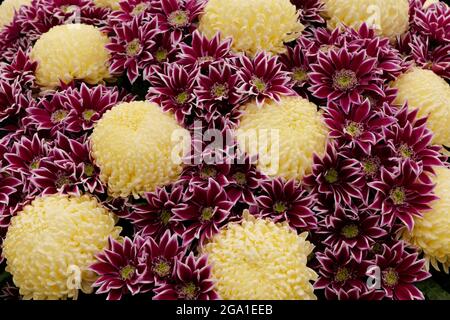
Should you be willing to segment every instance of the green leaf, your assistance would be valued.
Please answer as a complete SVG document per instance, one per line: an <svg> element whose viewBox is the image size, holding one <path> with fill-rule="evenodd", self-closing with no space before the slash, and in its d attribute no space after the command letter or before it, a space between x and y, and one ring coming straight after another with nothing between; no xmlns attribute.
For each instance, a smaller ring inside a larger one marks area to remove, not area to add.
<svg viewBox="0 0 450 320"><path fill-rule="evenodd" d="M417 286L424 294L427 300L450 300L450 293L449 293L442 288L436 281L431 278L417 284Z"/></svg>

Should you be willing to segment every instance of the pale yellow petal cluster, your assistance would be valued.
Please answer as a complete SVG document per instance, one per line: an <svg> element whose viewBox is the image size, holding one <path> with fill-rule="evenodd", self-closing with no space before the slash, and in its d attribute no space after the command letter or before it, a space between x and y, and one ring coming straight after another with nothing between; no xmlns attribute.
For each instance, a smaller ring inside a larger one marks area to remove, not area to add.
<svg viewBox="0 0 450 320"><path fill-rule="evenodd" d="M269 51L273 53L281 53L286 50L282 43L291 41L299 37L304 27L298 20L299 13L297 11L295 6L288 0L254 0L250 1L244 0L209 0L205 8L205 12L201 18L199 28L205 35L211 38L219 31L223 38L228 37L233 37L232 48L238 52L245 52L250 54L254 54L260 50Z"/></svg>
<svg viewBox="0 0 450 320"><path fill-rule="evenodd" d="M156 187L165 185L177 180L182 169L181 163L177 157L181 157L184 150L177 137L184 139L189 137L188 131L179 126L172 114L162 112L158 105L149 102L140 101L128 103L121 103L105 113L96 126L91 136L91 142L92 154L101 171L101 180L108 185L108 192L115 197L125 197L132 195L136 198L146 192L154 191Z"/></svg>
<svg viewBox="0 0 450 320"><path fill-rule="evenodd" d="M120 0L93 0L93 1L96 6L110 8L114 10L116 10L120 9L120 5L119 4Z"/></svg>
<svg viewBox="0 0 450 320"><path fill-rule="evenodd" d="M0 28L12 22L14 15L15 11L17 11L21 6L30 4L32 0L4 0L0 5Z"/></svg>
<svg viewBox="0 0 450 320"><path fill-rule="evenodd" d="M202 250L208 254L208 260L212 265L212 274L216 284L215 289L221 298L227 300L316 300L311 282L317 280L317 274L311 269L307 267L307 257L313 250L313 245L306 240L307 234L306 232L299 235L286 224L275 223L267 219L256 219L245 211L242 223L231 223L211 240Z"/></svg>
<svg viewBox="0 0 450 320"><path fill-rule="evenodd" d="M95 27L90 25L80 24L67 24L54 27L40 37L35 44L31 52L31 59L38 62L38 66L36 72L36 81L42 87L51 89L59 85L61 81L65 83L69 83L73 80L82 80L90 84L97 84L110 77L108 68L109 54L105 46L109 42L108 37Z"/></svg>
<svg viewBox="0 0 450 320"><path fill-rule="evenodd" d="M88 293L92 290L90 286L94 275L87 269L95 260L95 255L107 246L109 236L117 238L122 228L115 226L116 217L103 207L92 196L71 197L60 195L54 195L36 199L13 218L3 244L3 254L7 262L6 270L12 274L14 283L20 290L20 294L26 299L57 299L76 298L79 288Z"/></svg>
<svg viewBox="0 0 450 320"><path fill-rule="evenodd" d="M404 232L404 239L414 245L422 249L427 261L427 265L431 264L435 269L439 270L439 264L441 264L445 272L449 273L450 263L450 169L445 167L435 168L436 174L435 180L436 186L435 193L440 199L433 202L431 211L427 211L422 218L416 217L414 228L411 232Z"/></svg>
<svg viewBox="0 0 450 320"><path fill-rule="evenodd" d="M429 116L427 124L428 128L433 131L434 135L433 142L440 145L450 146L450 85L443 79L430 70L426 70L418 68L417 67L402 75L393 83L393 87L398 89L398 95L395 103L402 104L407 101L410 108L419 108L419 116Z"/></svg>
<svg viewBox="0 0 450 320"><path fill-rule="evenodd" d="M409 22L409 4L408 0L323 0L326 9L325 14L328 19L328 28L334 28L343 25L358 28L362 23L366 22L370 26L374 27L378 30L378 34L386 37L393 38L404 33L408 30Z"/></svg>
<svg viewBox="0 0 450 320"><path fill-rule="evenodd" d="M243 115L237 133L237 138L240 148L253 156L259 155L258 166L261 171L270 176L280 176L284 178L301 180L305 174L310 174L312 165L314 152L320 156L324 155L327 139L328 131L322 117L321 113L317 111L316 105L300 97L283 97L280 103L269 101L259 108L255 102L251 102L243 106Z"/></svg>

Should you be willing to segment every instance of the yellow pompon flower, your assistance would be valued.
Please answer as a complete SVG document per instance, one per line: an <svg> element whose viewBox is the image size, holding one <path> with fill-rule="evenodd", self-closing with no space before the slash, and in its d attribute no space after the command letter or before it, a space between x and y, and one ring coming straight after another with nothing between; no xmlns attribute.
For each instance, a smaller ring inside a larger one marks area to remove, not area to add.
<svg viewBox="0 0 450 320"><path fill-rule="evenodd" d="M408 0L323 0L325 7L325 14L328 19L328 27L333 29L338 26L343 25L358 28L361 24L365 22L370 26L378 30L378 34L386 37L393 38L406 32L409 26L409 4Z"/></svg>
<svg viewBox="0 0 450 320"><path fill-rule="evenodd" d="M393 83L393 87L398 89L398 94L395 103L401 105L407 101L410 108L419 108L419 116L429 116L427 124L428 128L433 131L434 135L433 142L440 145L450 146L450 87L445 80L437 75L432 71L418 68L414 68L410 71L402 75Z"/></svg>
<svg viewBox="0 0 450 320"><path fill-rule="evenodd" d="M95 255L107 246L109 237L118 238L121 228L115 226L116 217L99 204L97 200L91 196L70 197L62 195L53 195L35 199L31 204L26 206L12 220L3 244L3 254L7 262L6 271L12 274L14 283L19 289L25 299L56 299L77 298L78 290L88 293L92 292L91 285L96 276L87 269L95 260Z"/></svg>
<svg viewBox="0 0 450 320"><path fill-rule="evenodd" d="M299 14L295 6L288 0L254 0L250 1L244 0L209 0L207 4L203 15L200 20L199 30L204 33L207 37L211 38L219 31L223 38L228 37L233 37L232 48L238 52L245 52L250 54L254 54L258 51L264 50L274 53L281 53L286 50L282 43L291 41L299 37L304 27L298 20Z"/></svg>
<svg viewBox="0 0 450 320"><path fill-rule="evenodd" d="M425 212L422 218L416 217L414 227L411 232L406 231L403 235L404 239L410 243L422 249L424 253L427 263L427 268L430 264L437 270L439 270L439 263L443 265L444 272L449 273L450 263L450 169L446 167L435 168L436 174L434 181L436 183L435 194L440 198L432 203L432 210Z"/></svg>
<svg viewBox="0 0 450 320"><path fill-rule="evenodd" d="M158 105L149 102L139 101L128 103L121 103L105 113L95 127L91 137L91 147L93 156L101 171L100 177L103 182L107 184L109 194L115 197L125 197L132 195L136 198L146 192L154 191L157 187L176 181L182 170L181 161L176 157L181 157L185 149L176 138L189 139L189 132L178 125L172 114L162 112Z"/></svg>
<svg viewBox="0 0 450 320"><path fill-rule="evenodd" d="M93 0L94 4L99 7L103 7L110 8L114 10L118 10L120 9L120 5L119 4L120 0Z"/></svg>
<svg viewBox="0 0 450 320"><path fill-rule="evenodd" d="M317 111L316 105L300 97L283 97L279 103L273 101L267 102L261 107L257 106L256 102L251 102L243 106L243 115L237 133L237 138L240 148L252 156L258 156L258 168L268 176L280 176L284 178L301 180L303 176L310 173L313 161L313 154L324 155L328 132L323 120L321 113Z"/></svg>
<svg viewBox="0 0 450 320"><path fill-rule="evenodd" d="M4 0L0 5L0 28L12 22L14 15L15 11L17 11L21 6L30 4L32 0Z"/></svg>
<svg viewBox="0 0 450 320"><path fill-rule="evenodd" d="M231 223L217 234L202 249L204 253L208 254L208 260L212 266L212 276L216 283L216 291L223 300L316 300L311 282L317 280L317 274L311 269L307 267L307 256L312 253L314 246L306 240L307 232L299 235L285 223L275 223L267 219L256 219L245 210L243 222L239 223Z"/></svg>
<svg viewBox="0 0 450 320"><path fill-rule="evenodd" d="M95 27L90 25L80 24L67 24L53 27L48 32L43 34L36 42L31 52L31 59L38 62L36 77L37 83L42 87L50 89L58 86L61 81L68 83L75 79L82 80L90 84L97 84L110 77L108 66L109 54L104 46L109 42L108 37Z"/></svg>

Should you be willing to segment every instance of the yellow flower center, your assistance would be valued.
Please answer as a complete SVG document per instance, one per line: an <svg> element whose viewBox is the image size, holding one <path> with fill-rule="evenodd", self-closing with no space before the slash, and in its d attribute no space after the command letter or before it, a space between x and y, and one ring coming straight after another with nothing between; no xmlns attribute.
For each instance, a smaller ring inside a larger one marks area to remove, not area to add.
<svg viewBox="0 0 450 320"><path fill-rule="evenodd" d="M188 92L184 92L186 91L179 93L176 97L175 99L176 103L181 105L186 103L189 97L189 96Z"/></svg>
<svg viewBox="0 0 450 320"><path fill-rule="evenodd" d="M404 188L400 187L397 187L392 190L391 189L390 197L394 204L397 205L401 205L405 203L406 197L405 191Z"/></svg>
<svg viewBox="0 0 450 320"><path fill-rule="evenodd" d="M358 83L357 77L355 72L351 70L343 69L342 70L336 71L332 78L334 88L343 91L347 91L353 89Z"/></svg>
<svg viewBox="0 0 450 320"><path fill-rule="evenodd" d="M308 75L305 69L298 67L293 69L293 74L292 76L293 80L297 82L297 83L301 83L307 80L308 79Z"/></svg>
<svg viewBox="0 0 450 320"><path fill-rule="evenodd" d="M383 272L383 281L386 286L393 287L397 285L399 280L399 276L397 272L392 268L390 268Z"/></svg>
<svg viewBox="0 0 450 320"><path fill-rule="evenodd" d="M401 144L399 148L398 149L399 154L405 159L410 158L414 155L414 151L406 144Z"/></svg>
<svg viewBox="0 0 450 320"><path fill-rule="evenodd" d="M204 221L210 221L214 214L214 209L210 207L205 207L207 208L203 208L201 212L201 220Z"/></svg>
<svg viewBox="0 0 450 320"><path fill-rule="evenodd" d="M362 125L353 121L352 121L346 126L345 130L350 136L354 137L358 137L362 132Z"/></svg>
<svg viewBox="0 0 450 320"><path fill-rule="evenodd" d="M349 225L345 225L341 230L340 234L346 238L351 239L357 237L359 233L359 229L357 225L355 224L347 224Z"/></svg>
<svg viewBox="0 0 450 320"><path fill-rule="evenodd" d="M82 116L85 121L90 121L93 116L96 112L96 111L92 109L88 109L84 111L83 110Z"/></svg>
<svg viewBox="0 0 450 320"><path fill-rule="evenodd" d="M57 178L55 182L55 186L58 188L60 188L71 183L70 179L66 176L61 176Z"/></svg>
<svg viewBox="0 0 450 320"><path fill-rule="evenodd" d="M153 272L161 278L167 277L170 274L171 270L171 266L169 262L164 258L162 257L158 257L160 258L157 258L153 265L152 270Z"/></svg>
<svg viewBox="0 0 450 320"><path fill-rule="evenodd" d="M54 123L58 123L64 120L68 114L68 112L64 110L58 110L54 112L53 112L51 116L51 121Z"/></svg>
<svg viewBox="0 0 450 320"><path fill-rule="evenodd" d="M86 176L90 177L94 174L95 168L92 164L88 163L85 163L84 166L84 172Z"/></svg>
<svg viewBox="0 0 450 320"><path fill-rule="evenodd" d="M267 86L265 82L261 79L257 77L253 77L252 82L253 86L254 85L258 92L264 92L267 88Z"/></svg>
<svg viewBox="0 0 450 320"><path fill-rule="evenodd" d="M247 181L246 176L246 174L242 172L236 172L233 176L233 177L238 185L242 185L240 186L246 185Z"/></svg>
<svg viewBox="0 0 450 320"><path fill-rule="evenodd" d="M199 290L197 286L192 282L189 282L180 288L179 293L180 297L184 299L185 300L193 300L198 296Z"/></svg>
<svg viewBox="0 0 450 320"><path fill-rule="evenodd" d="M351 273L348 268L344 267L342 267L338 269L335 275L335 281L340 282L344 282L351 278Z"/></svg>
<svg viewBox="0 0 450 320"><path fill-rule="evenodd" d="M171 13L168 18L168 21L171 26L176 27L178 28L187 26L189 22L189 13L186 11L182 10L178 10Z"/></svg>
<svg viewBox="0 0 450 320"><path fill-rule="evenodd" d="M325 175L325 179L328 183L332 184L337 182L339 178L339 175L336 169L332 168L328 170Z"/></svg>
<svg viewBox="0 0 450 320"><path fill-rule="evenodd" d="M135 271L135 267L131 266L132 265L128 265L124 267L120 270L120 275L123 281L124 280L128 280L133 276Z"/></svg>
<svg viewBox="0 0 450 320"><path fill-rule="evenodd" d="M134 8L132 12L132 14L136 16L140 14L146 10L148 6L147 5L146 3L140 3L138 4L134 7Z"/></svg>
<svg viewBox="0 0 450 320"><path fill-rule="evenodd" d="M164 208L161 212L160 216L160 220L163 225L165 226L169 224L171 216L171 212L169 210L165 209Z"/></svg>
<svg viewBox="0 0 450 320"><path fill-rule="evenodd" d="M379 167L379 159L373 158L368 158L362 163L363 167L363 170L365 174L370 176L375 174L378 171Z"/></svg>
<svg viewBox="0 0 450 320"><path fill-rule="evenodd" d="M158 62L162 62L166 60L168 55L168 51L163 48L159 48L156 52L155 55L156 59Z"/></svg>
<svg viewBox="0 0 450 320"><path fill-rule="evenodd" d="M200 172L200 177L203 179L213 178L217 175L217 171L214 167L210 166L207 166L203 168L202 169Z"/></svg>
<svg viewBox="0 0 450 320"><path fill-rule="evenodd" d="M227 98L228 96L229 91L228 84L221 84L217 83L213 85L211 91L212 95L217 98Z"/></svg>
<svg viewBox="0 0 450 320"><path fill-rule="evenodd" d="M135 39L133 40L127 44L126 51L127 55L131 57L137 55L141 49L141 47L138 39Z"/></svg>
<svg viewBox="0 0 450 320"><path fill-rule="evenodd" d="M40 166L40 160L39 158L35 158L30 164L30 168L33 169L38 169Z"/></svg>
<svg viewBox="0 0 450 320"><path fill-rule="evenodd" d="M281 214L279 213L284 213L287 209L287 205L285 203L281 202L277 202L273 205L273 209L276 213Z"/></svg>

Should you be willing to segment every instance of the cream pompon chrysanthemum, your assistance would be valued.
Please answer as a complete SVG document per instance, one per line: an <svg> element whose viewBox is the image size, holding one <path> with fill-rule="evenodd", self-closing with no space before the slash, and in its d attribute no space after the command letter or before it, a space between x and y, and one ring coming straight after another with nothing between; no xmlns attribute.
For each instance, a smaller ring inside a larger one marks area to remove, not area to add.
<svg viewBox="0 0 450 320"><path fill-rule="evenodd" d="M174 151L176 156L182 156L184 148L179 148L180 141L173 140L173 133L184 139L189 136L188 131L179 126L172 114L162 112L158 105L148 102L139 101L128 103L122 103L105 113L96 126L91 137L91 143L92 153L96 163L100 167L102 181L108 185L108 192L114 197L125 197L132 195L137 198L144 193L154 191L157 187L176 181L183 168L177 158L172 157Z"/></svg>
<svg viewBox="0 0 450 320"><path fill-rule="evenodd" d="M437 75L433 71L417 68L413 69L402 75L393 83L393 87L398 89L398 94L395 103L400 105L408 101L409 108L419 108L419 116L429 116L427 124L428 128L433 131L434 135L433 142L440 145L450 146L450 87L445 80Z"/></svg>
<svg viewBox="0 0 450 320"><path fill-rule="evenodd" d="M405 232L403 236L406 241L422 249L427 261L427 265L431 264L435 269L439 270L439 263L442 264L444 271L448 273L450 266L450 169L445 167L435 168L436 173L435 182L436 184L435 193L440 199L435 201L432 205L432 210L424 213L423 217L416 217L413 232Z"/></svg>
<svg viewBox="0 0 450 320"><path fill-rule="evenodd" d="M244 220L240 223L231 223L211 240L202 250L208 254L208 260L211 264L213 278L216 282L216 291L223 300L263 300L267 299L286 300L316 300L311 282L317 279L317 274L306 265L308 256L313 250L313 245L306 240L307 234L306 232L299 235L285 223L275 223L267 219L257 219L250 215L247 209L244 213Z"/></svg>
<svg viewBox="0 0 450 320"><path fill-rule="evenodd" d="M284 178L301 180L305 174L310 173L313 161L313 154L324 155L328 131L323 121L321 113L317 111L317 106L301 97L283 97L280 103L272 101L265 103L262 107L258 107L256 102L251 102L243 106L243 115L237 133L237 138L240 148L253 156L258 155L258 168L269 176L280 176Z"/></svg>
<svg viewBox="0 0 450 320"><path fill-rule="evenodd" d="M409 5L408 0L323 0L325 7L328 20L328 27L334 28L342 24L348 26L357 28L364 22L376 28L379 34L386 37L393 38L404 33L408 30L409 22Z"/></svg>
<svg viewBox="0 0 450 320"><path fill-rule="evenodd" d="M14 16L14 12L18 10L21 6L30 4L32 0L4 0L0 5L0 28L8 24L12 21Z"/></svg>
<svg viewBox="0 0 450 320"><path fill-rule="evenodd" d="M36 73L37 84L45 88L53 88L59 85L60 81L68 83L75 79L82 80L90 84L97 84L110 77L108 66L109 54L105 46L109 40L102 32L93 26L82 24L67 24L54 27L40 37L35 44L31 52L31 59L38 62Z"/></svg>
<svg viewBox="0 0 450 320"><path fill-rule="evenodd" d="M199 29L207 36L211 38L219 31L223 37L233 37L232 48L238 52L242 51L253 54L261 50L269 51L275 53L280 53L286 51L283 42L288 42L297 38L304 29L303 25L298 20L299 14L295 6L288 0L255 0L251 1L243 0L209 0L206 6L204 15L200 19Z"/></svg>
<svg viewBox="0 0 450 320"><path fill-rule="evenodd" d="M94 4L100 7L104 7L114 9L112 10L116 10L120 9L120 5L119 4L120 0L93 0Z"/></svg>
<svg viewBox="0 0 450 320"><path fill-rule="evenodd" d="M108 242L108 237L117 238L122 228L115 226L115 216L103 207L92 196L71 197L60 195L55 195L35 199L31 204L26 206L17 216L13 217L3 245L3 254L7 261L6 270L12 274L15 285L20 289L20 293L26 299L56 299L77 298L78 288L89 294L91 290L91 283L95 280L93 274L87 269L95 260L95 255L106 247Z"/></svg>

